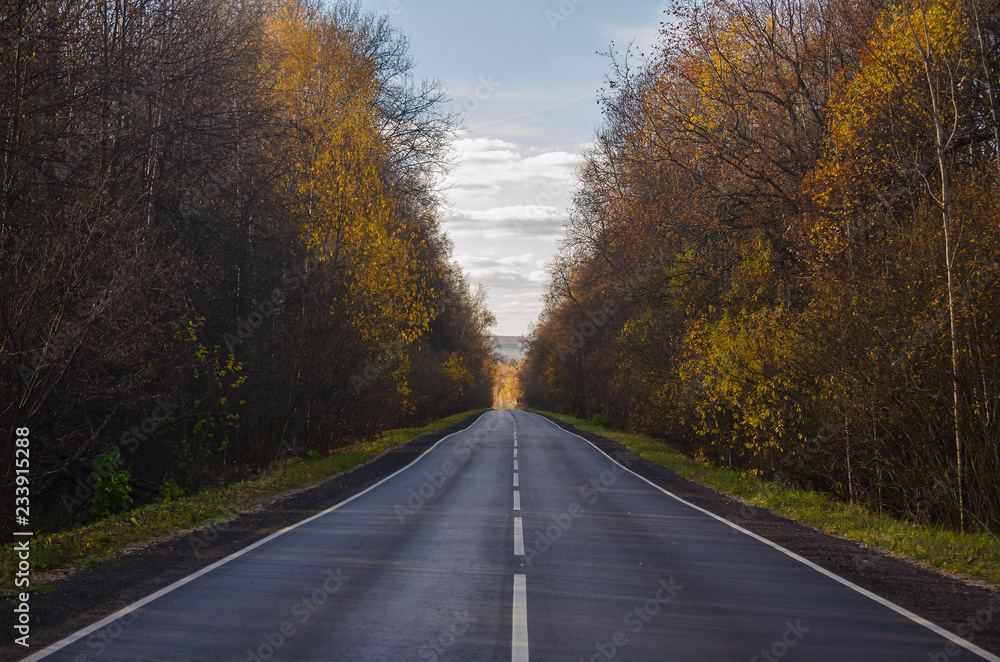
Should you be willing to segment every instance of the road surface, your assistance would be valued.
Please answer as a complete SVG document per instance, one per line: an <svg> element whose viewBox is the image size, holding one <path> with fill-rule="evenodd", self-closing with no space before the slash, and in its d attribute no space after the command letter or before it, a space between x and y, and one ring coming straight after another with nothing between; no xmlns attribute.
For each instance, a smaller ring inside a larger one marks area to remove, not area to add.
<svg viewBox="0 0 1000 662"><path fill-rule="evenodd" d="M445 438L408 467L334 508L263 540L26 659L75 662L123 660L263 662L267 660L519 662L722 661L894 662L992 660L996 657L772 545L670 495L616 464L592 445L539 416L521 411L492 411L465 430Z"/></svg>

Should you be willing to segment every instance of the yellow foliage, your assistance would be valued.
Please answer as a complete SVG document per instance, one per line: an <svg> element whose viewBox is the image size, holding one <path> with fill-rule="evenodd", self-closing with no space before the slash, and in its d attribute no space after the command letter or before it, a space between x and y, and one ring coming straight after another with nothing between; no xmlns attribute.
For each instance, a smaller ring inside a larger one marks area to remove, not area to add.
<svg viewBox="0 0 1000 662"><path fill-rule="evenodd" d="M743 311L731 315L727 310L717 321L703 321L693 325L685 341L691 357L679 370L680 381L694 386L694 406L701 420L695 426L698 433L714 439L733 437L756 458L765 461L776 458L800 441L802 413L798 398L810 390L802 375L800 358L811 354L807 340L791 326L793 316L781 306L751 313Z"/></svg>
<svg viewBox="0 0 1000 662"><path fill-rule="evenodd" d="M912 167L914 156L935 135L929 85L951 94L955 93L950 76L968 56L963 51L964 26L957 1L907 1L886 12L870 39L861 64L831 105L826 153L814 172L807 177L806 187L823 214L808 219L813 241L825 254L835 254L843 249L850 237L851 215L858 211L865 212L872 198L888 205L899 185L895 180L901 171ZM952 104L938 104L944 123L950 124L956 120Z"/></svg>
<svg viewBox="0 0 1000 662"><path fill-rule="evenodd" d="M457 387L457 391L460 395L465 393L466 388L471 387L473 381L471 372L466 366L462 356L457 352L451 352L448 359L443 365L443 369L445 373L449 378Z"/></svg>
<svg viewBox="0 0 1000 662"><path fill-rule="evenodd" d="M337 302L347 308L363 341L378 351L387 347L402 348L423 336L428 331L437 294L427 287L429 267L418 258L413 240L396 213L396 203L389 185L389 147L379 131L377 102L379 90L376 68L364 48L363 37L325 17L319 18L297 0L289 0L276 9L267 28L277 60L279 93L304 142L298 153L303 162L296 169L296 179L290 183L300 202L299 214L308 248L344 295ZM404 369L399 376L401 394L408 395Z"/></svg>

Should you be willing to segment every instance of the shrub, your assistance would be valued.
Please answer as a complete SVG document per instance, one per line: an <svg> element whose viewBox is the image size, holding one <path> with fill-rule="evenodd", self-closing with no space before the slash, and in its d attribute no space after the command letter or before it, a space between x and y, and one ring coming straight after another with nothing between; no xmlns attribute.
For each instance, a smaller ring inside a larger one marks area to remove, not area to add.
<svg viewBox="0 0 1000 662"><path fill-rule="evenodd" d="M130 481L131 477L129 472L121 469L122 461L120 450L117 446L112 448L94 461L94 466L91 476L94 491L89 503L88 508L90 515L96 519L106 515L128 510L132 502Z"/></svg>

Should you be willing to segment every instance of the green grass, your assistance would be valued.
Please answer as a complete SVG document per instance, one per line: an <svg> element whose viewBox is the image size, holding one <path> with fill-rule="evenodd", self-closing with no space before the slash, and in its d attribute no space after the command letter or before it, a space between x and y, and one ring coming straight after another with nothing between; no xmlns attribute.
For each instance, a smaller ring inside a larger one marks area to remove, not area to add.
<svg viewBox="0 0 1000 662"><path fill-rule="evenodd" d="M128 547L150 542L160 538L231 518L234 513L247 511L276 496L304 489L322 482L330 477L347 471L374 458L385 451L418 435L443 429L475 412L464 412L420 427L388 431L374 439L360 442L339 449L327 457L314 459L298 458L284 462L254 478L171 500L152 503L65 531L34 537L31 550L31 591L40 590L39 574L104 563L118 556ZM1 556L8 569L16 566L15 555L7 544ZM10 596L13 592L13 578L4 576L0 596Z"/></svg>
<svg viewBox="0 0 1000 662"><path fill-rule="evenodd" d="M583 430L602 435L623 444L645 458L665 466L676 472L701 484L741 498L753 504L828 533L922 561L936 568L980 580L1000 588L1000 538L984 533L965 534L940 527L901 521L890 516L877 514L855 505L846 504L826 494L806 491L764 480L752 474L712 466L689 457L662 441L643 435L613 431L586 420L549 412L538 412L556 417Z"/></svg>

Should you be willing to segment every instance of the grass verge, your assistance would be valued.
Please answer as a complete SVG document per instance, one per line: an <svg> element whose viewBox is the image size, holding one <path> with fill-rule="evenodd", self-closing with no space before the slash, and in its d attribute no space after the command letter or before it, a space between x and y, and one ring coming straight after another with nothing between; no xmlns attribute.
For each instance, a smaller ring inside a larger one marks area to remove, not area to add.
<svg viewBox="0 0 1000 662"><path fill-rule="evenodd" d="M764 480L751 474L712 466L688 457L665 442L643 435L619 432L605 428L587 420L549 412L537 412L556 417L583 430L604 436L625 445L646 459L665 466L679 474L711 488L739 497L755 505L828 533L922 561L933 567L982 581L1000 589L1000 538L986 533L962 533L936 526L905 522L887 515L874 513L858 506L844 503L826 494L806 491Z"/></svg>
<svg viewBox="0 0 1000 662"><path fill-rule="evenodd" d="M186 496L152 503L65 531L34 536L31 549L32 591L44 590L43 576L47 573L99 564L117 556L128 547L146 543L209 523L217 523L231 518L238 513L249 511L278 496L308 488L369 461L389 449L422 434L440 430L484 409L462 413L435 421L423 427L391 430L373 439L349 445L324 458L298 458L285 462L250 479ZM0 597L10 597L14 592L13 577L5 576L0 589ZM17 558L8 545L1 555L7 568L16 568Z"/></svg>

